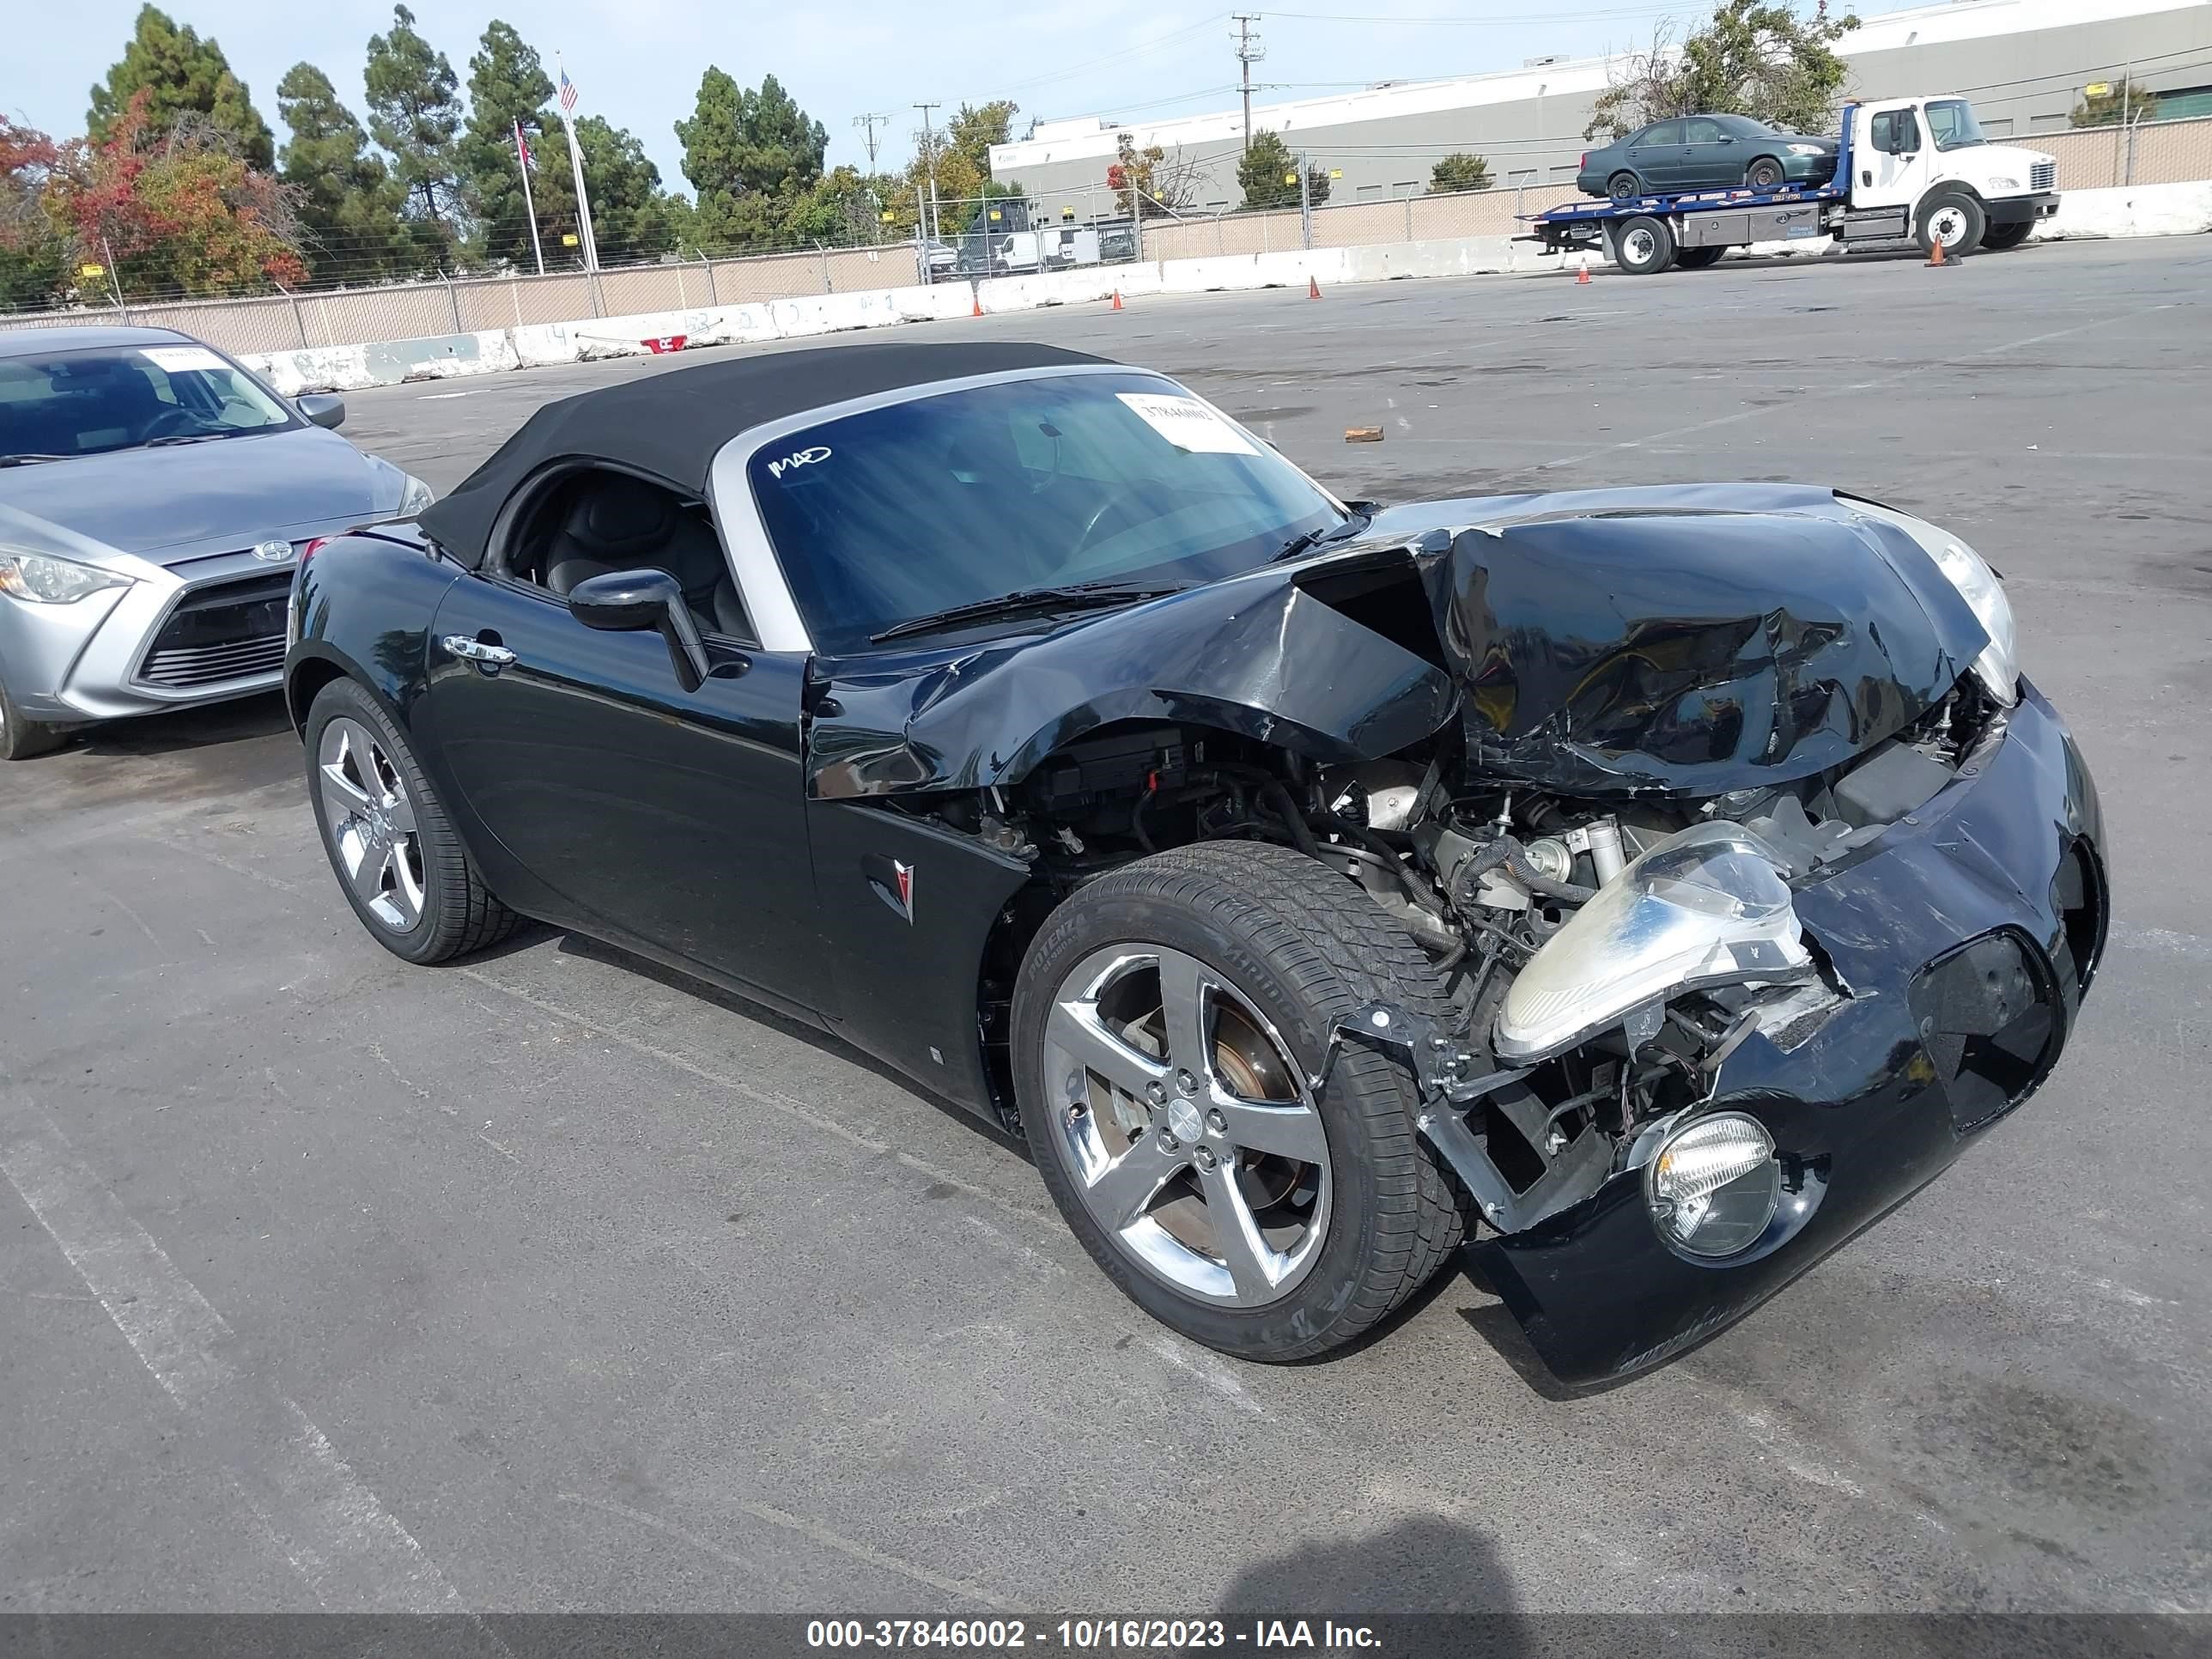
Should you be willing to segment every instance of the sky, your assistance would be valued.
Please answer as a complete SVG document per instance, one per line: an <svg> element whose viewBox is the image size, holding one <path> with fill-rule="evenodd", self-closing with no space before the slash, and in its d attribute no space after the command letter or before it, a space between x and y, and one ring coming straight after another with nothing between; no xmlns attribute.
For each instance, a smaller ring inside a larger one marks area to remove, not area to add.
<svg viewBox="0 0 2212 1659"><path fill-rule="evenodd" d="M886 166L911 155L918 100L939 103L938 122L960 104L1009 96L1021 106L1015 137L1030 119L1102 113L1137 120L1231 106L1238 73L1229 9L1133 0L1040 0L1030 6L920 6L876 0L772 7L719 0L532 0L528 5L415 0L416 27L447 55L465 88L468 60L489 19L505 15L542 54L551 78L557 51L580 93L579 114L599 114L638 135L669 188L687 190L672 122L690 113L701 73L711 63L750 86L773 72L830 134L830 164L866 162L858 115L889 113L878 130ZM1616 52L1647 39L1661 20L1699 18L1711 8L1698 0L1303 0L1307 11L1261 12L1255 103L1321 95L1383 79L1424 79L1516 67L1532 55ZM390 27L391 5L361 0L171 0L164 10L218 41L282 144L274 89L289 66L305 58L324 68L356 115L363 115L362 70L368 38ZM0 70L0 110L59 137L82 131L90 88L123 52L139 0L15 1ZM1901 9L1906 0L1858 0L1862 16Z"/></svg>

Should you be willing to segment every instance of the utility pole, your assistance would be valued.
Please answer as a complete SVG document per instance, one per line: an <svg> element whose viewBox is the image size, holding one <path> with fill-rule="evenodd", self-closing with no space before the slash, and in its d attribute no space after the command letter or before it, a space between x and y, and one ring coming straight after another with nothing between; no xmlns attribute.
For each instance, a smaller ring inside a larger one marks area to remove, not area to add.
<svg viewBox="0 0 2212 1659"><path fill-rule="evenodd" d="M869 161L869 171L872 176L875 172L878 144L876 128L889 122L890 116L883 113L865 113L853 118L852 125L864 131L864 141Z"/></svg>
<svg viewBox="0 0 2212 1659"><path fill-rule="evenodd" d="M1231 18L1238 26L1236 56L1239 61L1243 105L1243 148L1249 152L1251 138L1251 65L1265 57L1265 50L1251 27L1261 20L1258 14L1235 14Z"/></svg>
<svg viewBox="0 0 2212 1659"><path fill-rule="evenodd" d="M921 217L927 239L933 240L937 239L939 228L936 222L936 184L934 173L934 139L930 114L940 104L917 102L913 106L922 112L924 121L923 149L928 186L927 210Z"/></svg>
<svg viewBox="0 0 2212 1659"><path fill-rule="evenodd" d="M1302 150L1296 157L1300 208L1302 246L1310 251L1312 246L1312 228L1310 189L1310 172L1306 155Z"/></svg>

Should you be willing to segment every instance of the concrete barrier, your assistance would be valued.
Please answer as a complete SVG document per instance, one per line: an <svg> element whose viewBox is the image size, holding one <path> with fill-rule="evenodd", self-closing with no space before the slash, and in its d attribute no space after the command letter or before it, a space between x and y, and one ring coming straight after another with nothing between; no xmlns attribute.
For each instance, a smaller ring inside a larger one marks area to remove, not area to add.
<svg viewBox="0 0 2212 1659"><path fill-rule="evenodd" d="M889 289L568 322L418 339L247 355L243 359L288 396L315 389L347 390L699 346L757 343L971 316L978 306L989 315L1060 306L1107 303L1116 291L1125 298L1322 285L1563 269L1568 261L1500 235L1212 257ZM2037 227L2037 240L2177 234L2212 230L2212 181L2066 192L2058 215ZM1743 257L1822 257L1840 250L1825 237L1816 241L1762 243L1738 252Z"/></svg>
<svg viewBox="0 0 2212 1659"><path fill-rule="evenodd" d="M2069 191L2063 193L2058 214L2038 225L2033 240L2063 240L2198 234L2212 230L2212 181L2193 182Z"/></svg>

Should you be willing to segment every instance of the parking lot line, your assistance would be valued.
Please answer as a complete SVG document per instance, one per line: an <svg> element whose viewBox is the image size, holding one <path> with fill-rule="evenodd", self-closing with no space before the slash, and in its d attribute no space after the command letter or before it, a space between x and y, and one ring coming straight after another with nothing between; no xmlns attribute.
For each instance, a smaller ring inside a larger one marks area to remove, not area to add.
<svg viewBox="0 0 2212 1659"><path fill-rule="evenodd" d="M234 1361L237 1341L234 1330L94 1172L71 1154L58 1131L48 1123L11 1140L0 1153L0 1170L100 1303L147 1370L215 1454L240 1497L325 1607L335 1610L428 1613L463 1612L461 1599L418 1541L365 1485L297 1403Z"/></svg>

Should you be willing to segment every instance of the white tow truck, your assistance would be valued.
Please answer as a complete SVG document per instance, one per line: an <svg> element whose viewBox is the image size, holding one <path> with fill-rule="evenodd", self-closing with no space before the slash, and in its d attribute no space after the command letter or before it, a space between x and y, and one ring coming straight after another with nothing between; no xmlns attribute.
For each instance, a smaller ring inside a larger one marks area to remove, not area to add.
<svg viewBox="0 0 2212 1659"><path fill-rule="evenodd" d="M2009 249L2024 241L2036 223L2057 211L2055 157L2030 149L1989 142L1965 97L1942 94L1851 102L1844 106L1835 172L1826 182L1674 192L1564 205L1533 217L1531 240L1554 252L1601 248L1624 272L1638 275L1710 266L1730 247L1764 242L1829 240L1850 246L1914 240L1928 252L1940 240L1948 256Z"/></svg>

